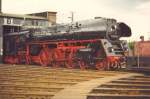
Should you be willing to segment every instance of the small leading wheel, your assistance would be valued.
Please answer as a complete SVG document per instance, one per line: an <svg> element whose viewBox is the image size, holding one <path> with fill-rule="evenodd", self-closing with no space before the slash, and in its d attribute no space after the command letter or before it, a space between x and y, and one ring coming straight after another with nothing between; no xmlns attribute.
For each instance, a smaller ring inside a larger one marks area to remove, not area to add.
<svg viewBox="0 0 150 99"><path fill-rule="evenodd" d="M115 70L119 68L119 66L118 62L115 62L111 63L110 69L113 70Z"/></svg>
<svg viewBox="0 0 150 99"><path fill-rule="evenodd" d="M96 69L101 70L105 70L106 69L106 65L107 65L105 61L99 61L97 62L96 63Z"/></svg>

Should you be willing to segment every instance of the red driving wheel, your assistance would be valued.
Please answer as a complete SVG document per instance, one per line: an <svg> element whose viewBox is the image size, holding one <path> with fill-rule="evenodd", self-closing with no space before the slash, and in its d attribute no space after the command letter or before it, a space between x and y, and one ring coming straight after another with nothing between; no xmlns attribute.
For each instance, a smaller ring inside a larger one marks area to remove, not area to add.
<svg viewBox="0 0 150 99"><path fill-rule="evenodd" d="M79 66L81 70L85 70L87 66L86 67L86 63L82 60L79 60Z"/></svg>
<svg viewBox="0 0 150 99"><path fill-rule="evenodd" d="M75 68L75 64L76 64L74 60L70 59L67 61L66 62L66 67L70 69L71 69Z"/></svg>
<svg viewBox="0 0 150 99"><path fill-rule="evenodd" d="M48 64L48 60L46 55L44 51L42 50L40 54L40 64L43 66L47 66Z"/></svg>

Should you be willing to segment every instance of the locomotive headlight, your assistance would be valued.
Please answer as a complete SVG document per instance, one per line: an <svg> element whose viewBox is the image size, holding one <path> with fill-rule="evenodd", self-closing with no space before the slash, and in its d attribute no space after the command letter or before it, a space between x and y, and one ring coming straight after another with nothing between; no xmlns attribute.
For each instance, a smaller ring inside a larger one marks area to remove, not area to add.
<svg viewBox="0 0 150 99"><path fill-rule="evenodd" d="M108 51L111 52L109 53L114 52L114 48L110 47L109 46Z"/></svg>
<svg viewBox="0 0 150 99"><path fill-rule="evenodd" d="M117 27L117 25L112 25L111 28L111 32L112 32L116 31Z"/></svg>
<svg viewBox="0 0 150 99"><path fill-rule="evenodd" d="M114 52L114 50L115 49L111 48L111 52Z"/></svg>

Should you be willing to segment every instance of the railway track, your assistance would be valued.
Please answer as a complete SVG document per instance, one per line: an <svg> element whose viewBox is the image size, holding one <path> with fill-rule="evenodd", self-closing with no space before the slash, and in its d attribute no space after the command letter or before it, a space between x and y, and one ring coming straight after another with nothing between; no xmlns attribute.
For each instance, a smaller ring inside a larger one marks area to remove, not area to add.
<svg viewBox="0 0 150 99"><path fill-rule="evenodd" d="M146 75L140 76L134 76L126 78L123 78L109 82L110 83L103 84L95 88L88 94L87 99L150 99L150 76Z"/></svg>
<svg viewBox="0 0 150 99"><path fill-rule="evenodd" d="M115 72L105 71L100 71L102 72L91 70L84 70L84 71L72 69L68 70L70 69L57 68L57 69L46 67L33 66L15 65L5 65L1 64L0 67L0 99L51 99L55 94L64 89L77 84L81 82L84 82L89 81L93 79L102 79L100 78L115 76L116 74ZM123 72L118 72L121 74L126 74Z"/></svg>
<svg viewBox="0 0 150 99"><path fill-rule="evenodd" d="M55 69L55 68L37 66L19 65L5 65L1 64L0 67L0 99L115 99L119 98L121 99L124 97L131 99L136 97L140 97L149 98L150 90L149 92L150 85L149 87L150 81L149 76L143 76L127 72L111 71L84 70L70 69L59 68ZM129 93L131 97L127 96ZM141 99L143 98L138 98Z"/></svg>

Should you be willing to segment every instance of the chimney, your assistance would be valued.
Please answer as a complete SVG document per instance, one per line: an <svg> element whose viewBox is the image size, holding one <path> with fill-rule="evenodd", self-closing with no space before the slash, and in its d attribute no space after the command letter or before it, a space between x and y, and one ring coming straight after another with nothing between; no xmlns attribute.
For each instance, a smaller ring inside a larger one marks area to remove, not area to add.
<svg viewBox="0 0 150 99"><path fill-rule="evenodd" d="M2 0L0 0L0 13L2 13Z"/></svg>
<svg viewBox="0 0 150 99"><path fill-rule="evenodd" d="M144 36L140 36L141 42L145 41L144 40Z"/></svg>

